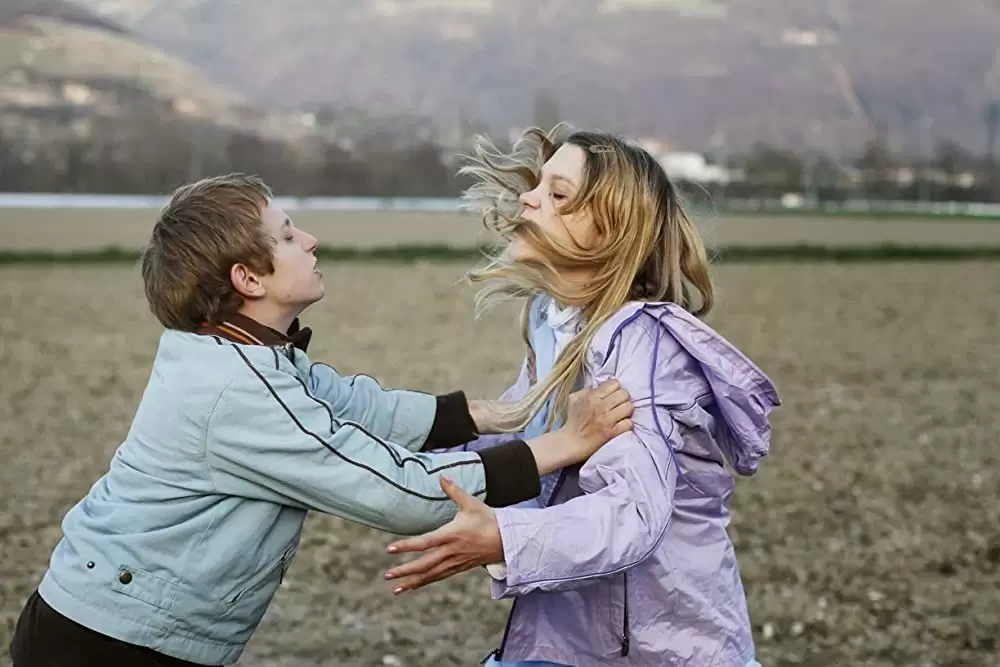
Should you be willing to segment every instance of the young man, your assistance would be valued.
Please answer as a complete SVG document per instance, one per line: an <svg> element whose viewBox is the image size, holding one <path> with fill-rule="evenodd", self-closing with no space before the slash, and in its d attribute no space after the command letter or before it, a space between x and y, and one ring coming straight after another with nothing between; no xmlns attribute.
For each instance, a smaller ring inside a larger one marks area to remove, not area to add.
<svg viewBox="0 0 1000 667"><path fill-rule="evenodd" d="M438 397L418 392L383 389L368 376L340 377L331 367L310 361L305 351L310 331L298 328L298 314L324 296L322 276L315 264L316 239L294 226L259 179L235 175L201 181L178 190L157 221L141 267L151 312L165 325L149 381L128 434L104 475L67 515L47 573L21 613L11 647L15 667L125 665L229 665L238 659L275 593L295 553L308 509L323 511L388 532L414 534L444 525L458 510L442 489L444 474L459 488L493 506L511 505L538 495L541 475L583 460L614 436L631 428L628 396L614 382L578 396L564 429L526 442L517 439L479 452L428 454L426 450L457 446L493 429L489 403L468 403L461 392Z"/></svg>

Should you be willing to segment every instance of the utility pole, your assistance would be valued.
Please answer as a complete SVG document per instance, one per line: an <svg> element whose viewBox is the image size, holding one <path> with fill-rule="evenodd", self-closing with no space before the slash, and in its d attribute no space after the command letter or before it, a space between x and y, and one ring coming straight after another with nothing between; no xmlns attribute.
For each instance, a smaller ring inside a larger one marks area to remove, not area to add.
<svg viewBox="0 0 1000 667"><path fill-rule="evenodd" d="M931 138L930 134L934 121L932 117L924 114L919 121L918 171L917 174L918 198L921 203L927 202L929 198L929 184L928 179L929 175L927 167L930 160L930 153L933 149L929 142Z"/></svg>
<svg viewBox="0 0 1000 667"><path fill-rule="evenodd" d="M559 102L553 94L543 90L538 90L535 94L533 102L533 119L534 125L546 132L550 131L557 124L564 120L561 115Z"/></svg>
<svg viewBox="0 0 1000 667"><path fill-rule="evenodd" d="M1000 99L990 103L987 108L986 120L987 124L987 141L986 164L990 186L990 192L991 200L995 202L1000 201L1000 170L998 166L997 147L1000 131Z"/></svg>
<svg viewBox="0 0 1000 667"><path fill-rule="evenodd" d="M818 208L819 204L817 171L819 163L822 140L823 127L821 122L815 121L809 127L806 140L807 152L804 166L805 176L805 191L806 199L811 207Z"/></svg>
<svg viewBox="0 0 1000 667"><path fill-rule="evenodd" d="M715 130L709 141L709 149L711 153L712 161L721 168L721 177L718 184L718 189L719 199L722 203L724 207L728 207L727 198L727 186L730 174L728 166L728 158L726 151L727 134L725 128Z"/></svg>
<svg viewBox="0 0 1000 667"><path fill-rule="evenodd" d="M984 87L990 100L987 104L985 118L987 131L985 163L989 184L991 201L1000 202L1000 171L998 171L997 145L1000 128L1000 48L997 47L991 67L984 80Z"/></svg>

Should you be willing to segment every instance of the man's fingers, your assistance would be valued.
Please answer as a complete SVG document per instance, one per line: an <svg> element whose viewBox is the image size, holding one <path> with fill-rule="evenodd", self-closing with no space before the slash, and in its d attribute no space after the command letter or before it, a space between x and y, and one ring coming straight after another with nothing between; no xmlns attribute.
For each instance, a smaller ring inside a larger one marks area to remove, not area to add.
<svg viewBox="0 0 1000 667"><path fill-rule="evenodd" d="M619 405L611 410L608 414L614 424L615 423L627 418L631 417L634 412L634 408L633 404L627 402Z"/></svg>
<svg viewBox="0 0 1000 667"><path fill-rule="evenodd" d="M386 550L390 553L399 553L419 551L424 551L447 544L451 539L451 530L449 530L449 524L448 524L428 533L418 536L407 538L391 543Z"/></svg>
<svg viewBox="0 0 1000 667"><path fill-rule="evenodd" d="M392 568L385 575L385 580L397 579L414 575L418 575L432 570L451 557L452 553L446 546L435 550L419 558Z"/></svg>
<svg viewBox="0 0 1000 667"><path fill-rule="evenodd" d="M633 423L631 419L625 419L616 423L612 428L613 437L626 433L632 430L633 426Z"/></svg>
<svg viewBox="0 0 1000 667"><path fill-rule="evenodd" d="M626 404L630 402L630 396L627 390L621 387L601 400L611 408L617 407L623 404Z"/></svg>
<svg viewBox="0 0 1000 667"><path fill-rule="evenodd" d="M619 381L615 379L611 379L603 382L593 390L598 398L604 398L609 396L616 392L621 386Z"/></svg>

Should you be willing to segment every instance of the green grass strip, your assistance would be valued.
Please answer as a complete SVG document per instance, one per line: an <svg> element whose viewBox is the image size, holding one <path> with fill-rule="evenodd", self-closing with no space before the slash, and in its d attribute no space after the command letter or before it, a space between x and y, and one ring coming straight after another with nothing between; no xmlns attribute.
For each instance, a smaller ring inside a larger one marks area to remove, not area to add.
<svg viewBox="0 0 1000 667"><path fill-rule="evenodd" d="M713 261L719 263L793 261L870 262L891 261L949 261L979 259L1000 260L1000 246L963 247L945 246L919 246L890 244L855 246L831 246L798 244L766 246L720 246L711 250ZM319 259L337 262L384 262L397 263L458 261L475 262L483 258L482 252L474 247L459 247L444 245L403 245L388 247L364 248L342 247L320 247L317 252ZM139 251L117 247L108 247L100 249L64 251L36 250L0 250L0 265L53 265L128 264L140 261Z"/></svg>
<svg viewBox="0 0 1000 667"><path fill-rule="evenodd" d="M898 211L873 209L868 211L831 209L764 208L759 210L738 208L727 208L721 204L716 206L708 204L696 203L687 205L695 218L780 218L817 219L839 219L875 222L890 221L912 221L931 222L945 224L953 222L969 223L974 222L995 223L1000 221L1000 215L991 213L980 214L968 212Z"/></svg>

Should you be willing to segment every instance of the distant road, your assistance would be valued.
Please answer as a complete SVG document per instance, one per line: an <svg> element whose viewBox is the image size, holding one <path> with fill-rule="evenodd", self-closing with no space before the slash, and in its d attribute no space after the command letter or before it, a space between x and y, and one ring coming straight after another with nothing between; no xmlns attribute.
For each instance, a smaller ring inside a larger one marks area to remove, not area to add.
<svg viewBox="0 0 1000 667"><path fill-rule="evenodd" d="M1000 223L987 223L964 219L917 218L868 219L857 217L835 217L798 216L785 213L778 215L695 216L696 221L710 245L783 245L803 243L818 245L872 245L884 243L937 246L1000 246ZM143 247L157 213L157 205L131 208L56 208L52 207L0 208L0 250L91 250L111 246L134 249ZM453 211L327 210L291 209L290 213L297 224L315 234L323 245L364 248L404 245L439 244L466 247L491 239L476 216Z"/></svg>
<svg viewBox="0 0 1000 667"><path fill-rule="evenodd" d="M458 198L398 197L277 197L276 201L285 209L291 211L309 210L346 212L377 211L423 212L459 212L462 204ZM48 209L59 208L82 209L130 209L134 210L157 209L167 202L168 197L164 195L112 195L65 193L0 193L0 209ZM1000 203L970 202L942 202L891 201L878 203L878 209L893 215L972 217L1000 219ZM724 203L729 212L742 215L774 211L785 215L799 212L809 215L825 215L820 211L812 211L807 208L791 208L782 200L729 200ZM869 215L873 205L865 200L848 200L838 204L842 215Z"/></svg>

